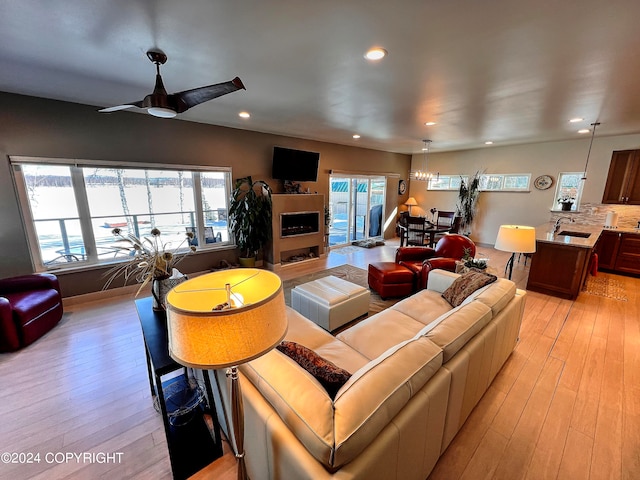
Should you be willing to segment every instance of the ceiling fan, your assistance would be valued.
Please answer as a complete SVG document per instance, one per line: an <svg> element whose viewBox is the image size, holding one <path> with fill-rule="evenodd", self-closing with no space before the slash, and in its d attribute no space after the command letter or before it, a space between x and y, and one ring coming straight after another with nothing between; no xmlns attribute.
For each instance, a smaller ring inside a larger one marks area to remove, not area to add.
<svg viewBox="0 0 640 480"><path fill-rule="evenodd" d="M160 66L168 60L166 54L160 50L148 50L147 56L156 66L156 81L153 93L146 96L143 100L116 106L100 109L99 112L108 113L134 107L147 109L148 113L157 117L172 118L194 106L240 89L246 89L239 76L229 81L184 91L172 94L167 94L160 73Z"/></svg>

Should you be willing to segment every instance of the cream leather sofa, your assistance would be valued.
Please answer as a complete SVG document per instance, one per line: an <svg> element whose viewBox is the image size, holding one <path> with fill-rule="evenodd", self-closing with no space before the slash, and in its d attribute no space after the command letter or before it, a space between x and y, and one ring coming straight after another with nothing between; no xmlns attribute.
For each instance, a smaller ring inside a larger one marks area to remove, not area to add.
<svg viewBox="0 0 640 480"><path fill-rule="evenodd" d="M335 337L289 308L289 328L286 339L303 345L353 374L332 400L318 381L288 357L276 350L240 367L245 410L245 444L248 473L251 479L425 479L480 399L516 345L524 308L525 292L517 289L512 281L501 279L475 292L455 309L440 295L459 275L441 270L430 272L427 288L342 332ZM216 381L221 391L221 399L217 399L221 423L228 434L229 395L224 372L216 371Z"/></svg>

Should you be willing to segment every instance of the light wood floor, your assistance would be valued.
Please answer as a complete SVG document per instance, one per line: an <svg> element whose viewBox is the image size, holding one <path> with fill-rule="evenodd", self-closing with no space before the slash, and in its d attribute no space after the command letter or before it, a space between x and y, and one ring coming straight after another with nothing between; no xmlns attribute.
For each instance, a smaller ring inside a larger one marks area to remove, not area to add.
<svg viewBox="0 0 640 480"><path fill-rule="evenodd" d="M574 302L529 292L518 347L428 478L433 480L474 479L640 479L640 335L638 279L616 276L626 287L628 302L583 294ZM141 330L131 296L124 296L68 307L60 325L30 347L13 354L0 354L0 452L40 453L40 463L24 464L0 463L0 479L171 479L171 475L162 423L151 404ZM372 249L350 249L351 253L332 252L327 258L287 268L281 276L286 279L346 263L363 268L372 261L393 260L397 244L390 242L385 246ZM121 463L46 462L46 453L121 453ZM199 479L235 479L235 459L228 453L193 477ZM500 275L509 255L480 246L478 256L487 256ZM528 272L523 263L516 263L512 278L524 289Z"/></svg>

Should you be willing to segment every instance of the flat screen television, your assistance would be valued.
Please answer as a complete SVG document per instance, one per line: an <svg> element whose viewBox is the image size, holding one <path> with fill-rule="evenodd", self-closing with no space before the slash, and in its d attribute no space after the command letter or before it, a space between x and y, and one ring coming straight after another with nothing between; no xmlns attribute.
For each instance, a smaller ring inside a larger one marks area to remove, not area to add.
<svg viewBox="0 0 640 480"><path fill-rule="evenodd" d="M320 154L316 152L311 152L274 146L273 154L272 173L272 178L280 180L299 182L303 182L307 181L316 182L317 178Z"/></svg>

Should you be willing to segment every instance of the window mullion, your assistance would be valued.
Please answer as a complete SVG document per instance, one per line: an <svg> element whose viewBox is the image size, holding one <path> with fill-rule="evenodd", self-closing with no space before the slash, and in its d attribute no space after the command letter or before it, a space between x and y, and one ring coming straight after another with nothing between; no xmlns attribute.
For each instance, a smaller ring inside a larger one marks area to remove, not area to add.
<svg viewBox="0 0 640 480"><path fill-rule="evenodd" d="M71 179L75 195L80 224L86 255L89 262L97 262L98 259L94 233L91 223L91 218L85 182L84 181L83 171L81 167L71 166Z"/></svg>
<svg viewBox="0 0 640 480"><path fill-rule="evenodd" d="M196 221L196 234L198 242L198 245L205 245L205 234L204 236L205 228L202 188L201 177L201 173L193 170L192 175L193 190Z"/></svg>

